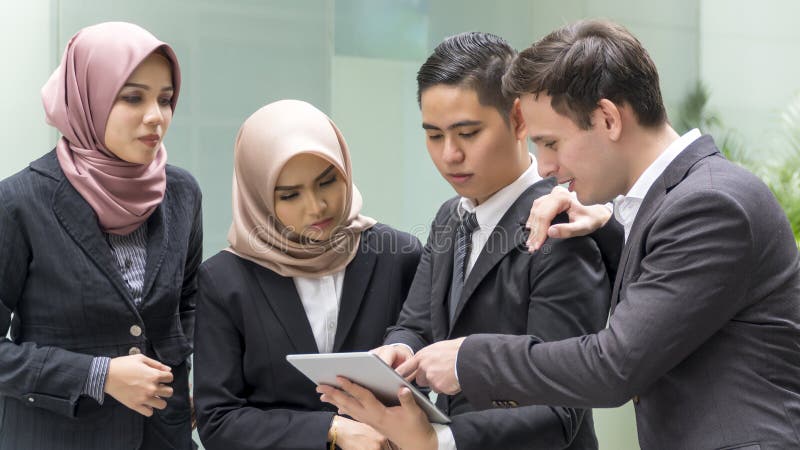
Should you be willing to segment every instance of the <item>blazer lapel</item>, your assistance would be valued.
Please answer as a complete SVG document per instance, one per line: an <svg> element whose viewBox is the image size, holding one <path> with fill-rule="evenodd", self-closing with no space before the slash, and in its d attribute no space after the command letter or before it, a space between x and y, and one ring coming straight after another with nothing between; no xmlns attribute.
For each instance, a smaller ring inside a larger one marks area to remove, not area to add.
<svg viewBox="0 0 800 450"><path fill-rule="evenodd" d="M545 192L539 192L543 185L552 190L552 180L544 180L529 188L520 195L506 212L493 230L476 261L465 282L464 288L452 322L449 326L448 335L452 330L454 325L473 293L488 274L508 253L519 246L524 245L527 234L525 227L530 206L534 199Z"/></svg>
<svg viewBox="0 0 800 450"><path fill-rule="evenodd" d="M647 223L652 215L658 208L664 200L665 194L663 183L663 178L659 177L654 183L643 200L634 222L627 240L624 246L612 292L611 305L609 315L613 314L618 303L623 280L627 274L627 269L632 249L640 247L644 232L644 227L640 224Z"/></svg>
<svg viewBox="0 0 800 450"><path fill-rule="evenodd" d="M148 236L144 283L142 295L143 302L145 302L164 259L168 241L169 229L168 215L166 211L168 207L168 194L167 194L148 220Z"/></svg>
<svg viewBox="0 0 800 450"><path fill-rule="evenodd" d="M369 251L370 243L363 240L366 235L362 234L362 240L359 246L359 250L354 258L346 268L342 289L336 334L334 339L333 352L339 352L344 341L348 334L357 315L373 273L377 256L375 252Z"/></svg>
<svg viewBox="0 0 800 450"><path fill-rule="evenodd" d="M253 263L251 270L252 275L256 278L267 302L272 309L281 325L294 346L296 353L318 353L319 350L306 314L293 281L291 277L284 277L265 269Z"/></svg>
<svg viewBox="0 0 800 450"><path fill-rule="evenodd" d="M78 245L89 257L106 277L110 280L122 297L126 299L131 310L138 315L133 299L123 280L122 276L112 255L112 251L99 227L96 215L89 204L83 199L66 178L62 178L54 194L53 201L53 210L59 221L66 231Z"/></svg>
<svg viewBox="0 0 800 450"><path fill-rule="evenodd" d="M663 202L667 194L684 179L695 164L706 157L720 153L710 136L701 136L684 150L670 163L662 174L655 181L643 200L630 231L630 235L625 243L612 293L610 315L613 313L619 301L620 295L632 249L641 247L641 242L644 237L645 228L644 224L649 223L652 216L658 209Z"/></svg>
<svg viewBox="0 0 800 450"><path fill-rule="evenodd" d="M449 319L448 304L449 291L452 278L455 238L455 234L458 221L457 206L459 200L454 200L450 213L444 223L435 225L436 228L432 229L431 248L430 258L432 271L431 276L431 322L432 334L434 341L444 340L447 336Z"/></svg>

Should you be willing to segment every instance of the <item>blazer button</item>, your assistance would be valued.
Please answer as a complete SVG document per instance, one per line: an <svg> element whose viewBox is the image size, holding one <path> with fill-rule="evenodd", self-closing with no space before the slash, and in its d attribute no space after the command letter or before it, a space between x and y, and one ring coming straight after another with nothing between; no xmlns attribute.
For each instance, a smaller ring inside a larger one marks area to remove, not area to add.
<svg viewBox="0 0 800 450"><path fill-rule="evenodd" d="M141 336L142 332L142 330L140 326L136 325L132 325L130 328L130 334L135 337L137 337Z"/></svg>
<svg viewBox="0 0 800 450"><path fill-rule="evenodd" d="M640 400L639 396L638 395L634 395L632 399L633 403L635 404L639 404Z"/></svg>
<svg viewBox="0 0 800 450"><path fill-rule="evenodd" d="M141 354L141 350L137 347L131 347L128 352L129 355L134 355Z"/></svg>

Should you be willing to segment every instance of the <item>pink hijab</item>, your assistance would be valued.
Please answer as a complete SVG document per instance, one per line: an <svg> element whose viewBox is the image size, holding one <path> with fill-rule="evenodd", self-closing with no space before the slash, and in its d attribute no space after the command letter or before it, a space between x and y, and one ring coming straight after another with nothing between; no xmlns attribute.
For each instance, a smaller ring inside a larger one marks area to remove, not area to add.
<svg viewBox="0 0 800 450"><path fill-rule="evenodd" d="M172 110L176 105L180 84L180 72L176 56L170 47L139 26L122 22L109 22L86 27L73 36L67 45L60 64L41 90L47 123L57 128L63 136L55 148L60 166L68 180L93 209L104 232L120 235L129 234L145 222L162 201L166 186L166 150L162 144L153 162L147 165L126 162L117 157L105 147L104 138L107 119L120 89L139 64L154 51L160 50L171 63L174 92L172 99Z"/></svg>
<svg viewBox="0 0 800 450"><path fill-rule="evenodd" d="M291 277L297 276L317 278L335 273L345 268L355 256L358 250L361 232L377 223L374 219L360 215L362 201L360 193L352 182L352 172L348 147L338 128L326 115L310 104L296 100L282 100L264 106L246 120L239 131L234 151L233 204L233 220L228 236L230 246L226 250L284 276ZM345 208L340 226L327 241L299 240L285 229L276 216L274 206L274 189L283 166L293 157L302 153L313 153L328 160L342 175L347 185Z"/></svg>

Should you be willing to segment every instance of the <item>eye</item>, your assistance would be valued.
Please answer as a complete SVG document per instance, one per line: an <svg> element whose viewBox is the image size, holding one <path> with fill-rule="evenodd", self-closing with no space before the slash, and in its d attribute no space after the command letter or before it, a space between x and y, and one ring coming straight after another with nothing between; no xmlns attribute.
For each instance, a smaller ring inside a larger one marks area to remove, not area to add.
<svg viewBox="0 0 800 450"><path fill-rule="evenodd" d="M440 134L432 135L428 134L430 135L427 135L427 138L432 141L440 140L440 139L444 136Z"/></svg>
<svg viewBox="0 0 800 450"><path fill-rule="evenodd" d="M284 201L289 201L294 199L298 197L298 193L296 192L289 192L291 193L280 194L279 196L279 200Z"/></svg>
<svg viewBox="0 0 800 450"><path fill-rule="evenodd" d="M556 142L555 140L551 141L544 142L544 146L552 150L555 150Z"/></svg>
<svg viewBox="0 0 800 450"><path fill-rule="evenodd" d="M327 186L332 184L337 181L337 177L338 176L334 175L332 177L326 180L320 182L320 186Z"/></svg>
<svg viewBox="0 0 800 450"><path fill-rule="evenodd" d="M158 100L159 105L162 106L171 106L172 97L160 97Z"/></svg>
<svg viewBox="0 0 800 450"><path fill-rule="evenodd" d="M465 132L460 132L459 135L460 137L469 139L475 136L479 133L480 129L476 129L476 130Z"/></svg>
<svg viewBox="0 0 800 450"><path fill-rule="evenodd" d="M142 101L142 97L140 95L136 94L128 94L120 97L121 100L127 102L125 103L133 104L137 104L141 102Z"/></svg>

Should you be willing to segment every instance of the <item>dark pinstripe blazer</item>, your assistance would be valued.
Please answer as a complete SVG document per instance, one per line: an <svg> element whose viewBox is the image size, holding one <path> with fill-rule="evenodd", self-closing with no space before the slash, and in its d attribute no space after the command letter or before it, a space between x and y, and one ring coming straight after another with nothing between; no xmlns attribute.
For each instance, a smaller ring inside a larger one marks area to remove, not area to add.
<svg viewBox="0 0 800 450"><path fill-rule="evenodd" d="M197 271L202 254L201 197L196 181L184 170L167 165L167 185L164 200L148 221L147 257L143 301L137 310L97 222L95 213L63 175L53 151L0 184L0 335L10 330L10 338L0 339L0 450L186 449L191 447L188 393L188 368L184 361L191 354ZM168 407L147 419L107 396L102 406L92 399L81 395L93 355L114 357L129 354L134 348L173 367L175 396L168 400ZM130 330L135 324L144 331L137 337Z"/></svg>

